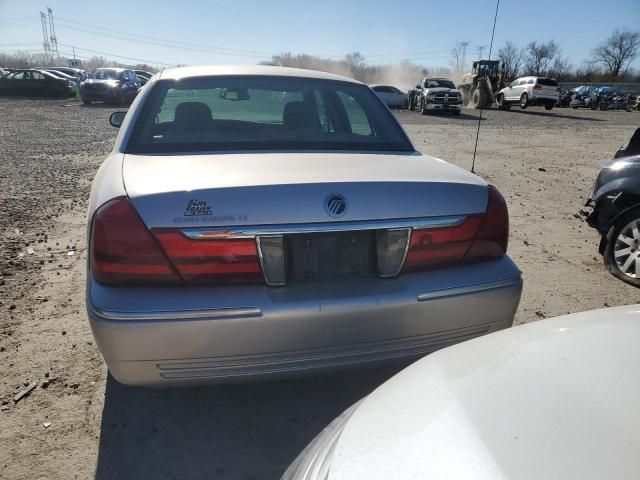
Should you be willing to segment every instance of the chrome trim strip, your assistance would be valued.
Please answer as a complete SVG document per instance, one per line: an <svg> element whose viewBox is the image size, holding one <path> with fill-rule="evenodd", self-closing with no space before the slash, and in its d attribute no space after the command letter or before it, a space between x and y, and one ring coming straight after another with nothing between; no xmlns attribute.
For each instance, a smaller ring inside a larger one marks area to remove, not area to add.
<svg viewBox="0 0 640 480"><path fill-rule="evenodd" d="M244 238L254 238L259 235L281 235L301 233L332 232L359 230L397 229L405 228L426 229L456 226L461 224L465 219L466 215L457 215L455 216L434 217L386 220L380 220L326 223L292 224L253 226L228 226L192 229L188 228L180 230L184 235L194 240Z"/></svg>
<svg viewBox="0 0 640 480"><path fill-rule="evenodd" d="M512 286L514 286L522 283L522 281L519 277L518 279L511 279L488 283L477 284L454 288L438 290L423 293L418 295L417 300L421 302L441 298L459 295L463 295Z"/></svg>
<svg viewBox="0 0 640 480"><path fill-rule="evenodd" d="M103 320L130 321L163 321L186 320L215 319L222 319L244 317L258 317L262 316L261 310L256 307L228 307L199 310L154 311L142 312L110 311L91 306L92 312Z"/></svg>

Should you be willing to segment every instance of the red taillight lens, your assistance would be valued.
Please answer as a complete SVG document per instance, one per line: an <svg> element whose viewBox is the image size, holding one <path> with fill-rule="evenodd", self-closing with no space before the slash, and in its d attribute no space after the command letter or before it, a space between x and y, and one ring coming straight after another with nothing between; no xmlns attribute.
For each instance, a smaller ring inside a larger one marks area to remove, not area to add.
<svg viewBox="0 0 640 480"><path fill-rule="evenodd" d="M474 215L466 218L464 222L458 226L433 229L417 230L413 231L403 271L413 271L420 270L441 264L461 261L469 248L482 219L481 215Z"/></svg>
<svg viewBox="0 0 640 480"><path fill-rule="evenodd" d="M542 90L542 86L538 84L536 84L533 86L533 90Z"/></svg>
<svg viewBox="0 0 640 480"><path fill-rule="evenodd" d="M172 268L158 245L127 198L118 198L107 203L98 209L93 218L90 247L90 266L93 277L100 283L115 285L180 284L181 280Z"/></svg>
<svg viewBox="0 0 640 480"><path fill-rule="evenodd" d="M489 185L488 190L488 205L479 228L472 245L467 254L466 259L500 258L506 253L508 244L509 228L509 219L507 206L503 197L495 187Z"/></svg>
<svg viewBox="0 0 640 480"><path fill-rule="evenodd" d="M506 253L508 238L508 214L506 203L500 193L493 187L489 185L487 211L482 215L470 215L459 226L433 229L417 230L413 231L403 271L416 271L447 264L470 260L498 258Z"/></svg>
<svg viewBox="0 0 640 480"><path fill-rule="evenodd" d="M556 87L556 92L561 92L561 88L560 87Z"/></svg>
<svg viewBox="0 0 640 480"><path fill-rule="evenodd" d="M264 279L261 269L255 239L235 239L193 240L174 230L158 230L153 233L185 282L189 284L216 284L263 283Z"/></svg>

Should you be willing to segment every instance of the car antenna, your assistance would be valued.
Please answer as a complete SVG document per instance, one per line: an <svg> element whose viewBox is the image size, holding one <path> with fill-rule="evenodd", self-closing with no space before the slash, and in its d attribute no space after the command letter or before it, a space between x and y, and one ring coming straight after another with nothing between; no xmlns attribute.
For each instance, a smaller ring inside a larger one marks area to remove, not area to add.
<svg viewBox="0 0 640 480"><path fill-rule="evenodd" d="M477 131L473 155L471 170L472 173L475 173L475 164L479 135L484 105L481 103L477 127ZM488 60L491 60L491 57L494 40L495 30L499 8L500 0L497 0L492 33L489 51Z"/></svg>

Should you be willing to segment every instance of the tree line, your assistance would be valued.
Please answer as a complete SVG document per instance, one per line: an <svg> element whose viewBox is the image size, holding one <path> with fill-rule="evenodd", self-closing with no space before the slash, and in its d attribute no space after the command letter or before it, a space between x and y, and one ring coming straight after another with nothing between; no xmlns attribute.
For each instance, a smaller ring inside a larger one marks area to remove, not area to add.
<svg viewBox="0 0 640 480"><path fill-rule="evenodd" d="M560 45L553 40L545 42L531 41L523 48L508 40L498 52L498 57L504 64L506 79L511 80L519 76L537 75L552 77L560 81L591 82L640 82L640 70L632 69L631 64L638 56L640 48L640 32L635 32L624 30L615 30L610 36L595 47L591 52L591 57L581 65L574 67L567 58L563 56Z"/></svg>

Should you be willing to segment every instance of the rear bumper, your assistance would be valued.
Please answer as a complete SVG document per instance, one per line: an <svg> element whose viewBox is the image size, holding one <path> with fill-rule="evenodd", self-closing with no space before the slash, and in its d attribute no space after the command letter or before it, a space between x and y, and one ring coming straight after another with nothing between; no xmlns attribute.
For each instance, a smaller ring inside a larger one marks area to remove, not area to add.
<svg viewBox="0 0 640 480"><path fill-rule="evenodd" d="M542 96L532 96L534 95L528 97L528 104L533 106L534 105L554 105L558 102L559 98L560 97Z"/></svg>
<svg viewBox="0 0 640 480"><path fill-rule="evenodd" d="M260 286L165 288L161 289L104 287L89 278L87 292L87 310L95 339L113 376L124 384L162 386L216 382L243 381L311 372L406 357L416 357L461 341L511 326L520 298L522 287L520 272L507 256L500 260L430 272L406 274L394 279L376 279L354 282L340 282L320 287L301 286L278 288Z"/></svg>

